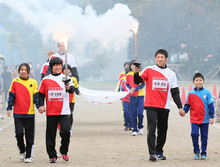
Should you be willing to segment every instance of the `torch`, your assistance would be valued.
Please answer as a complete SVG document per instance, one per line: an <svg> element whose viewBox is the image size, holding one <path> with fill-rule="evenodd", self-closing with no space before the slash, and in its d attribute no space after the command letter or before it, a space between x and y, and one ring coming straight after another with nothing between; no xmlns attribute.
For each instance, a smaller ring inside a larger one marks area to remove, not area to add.
<svg viewBox="0 0 220 167"><path fill-rule="evenodd" d="M137 67L138 67L142 64L140 63L142 62L138 61L137 48L137 33L139 25L139 23L137 19L135 19L134 22L133 26L130 28L134 33L135 37L135 54L136 60L133 64Z"/></svg>
<svg viewBox="0 0 220 167"><path fill-rule="evenodd" d="M68 41L68 37L64 37L62 41L63 41L65 48L65 77L62 78L62 81L66 84L72 79L68 78L67 73L67 51Z"/></svg>

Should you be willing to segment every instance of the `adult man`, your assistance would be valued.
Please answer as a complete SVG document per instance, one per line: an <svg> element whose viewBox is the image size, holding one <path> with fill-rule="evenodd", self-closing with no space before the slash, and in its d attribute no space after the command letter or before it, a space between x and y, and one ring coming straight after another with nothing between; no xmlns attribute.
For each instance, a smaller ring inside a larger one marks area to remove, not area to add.
<svg viewBox="0 0 220 167"><path fill-rule="evenodd" d="M148 67L144 69L139 77L137 66L135 69L134 80L135 84L146 82L146 92L144 108L146 109L148 127L148 131L147 140L150 157L149 161L155 161L159 159L166 160L166 158L163 154L163 147L166 141L166 137L168 126L168 118L170 109L169 106L169 99L171 94L179 110L180 115L182 115L184 111L183 110L180 98L178 84L177 86L177 81L175 73L168 68L167 67L166 63L168 59L168 52L163 49L159 49L155 54L156 65ZM157 135L157 141L155 133L157 127Z"/></svg>
<svg viewBox="0 0 220 167"><path fill-rule="evenodd" d="M42 113L46 111L47 118L46 139L46 147L51 163L55 163L57 159L57 153L55 149L55 143L58 122L60 123L61 127L60 131L60 135L62 139L61 141L60 152L64 160L67 161L69 160L69 156L67 154L69 145L70 137L70 118L69 97L69 93L73 93L75 89L71 80L66 84L61 80L66 76L63 74L61 74L63 61L57 57L51 59L49 65L51 69L52 73L49 75L43 78L39 90L39 102L40 106L39 108L39 112ZM46 103L47 109L45 109L44 104L44 99L46 96Z"/></svg>
<svg viewBox="0 0 220 167"><path fill-rule="evenodd" d="M74 56L71 54L67 53L68 61L68 63L71 67L71 76L74 76L76 78L78 83L79 83L79 77L78 72L76 66L77 66L76 63ZM66 51L64 42L58 42L58 49L59 49L58 53L57 53L53 55L52 55L50 59L55 58L53 57L57 57L61 58L64 63L65 63L65 53Z"/></svg>

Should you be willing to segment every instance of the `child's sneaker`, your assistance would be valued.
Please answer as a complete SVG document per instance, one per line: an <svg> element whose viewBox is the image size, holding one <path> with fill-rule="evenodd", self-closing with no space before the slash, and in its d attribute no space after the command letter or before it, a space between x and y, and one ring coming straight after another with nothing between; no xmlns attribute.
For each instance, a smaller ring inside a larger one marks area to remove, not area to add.
<svg viewBox="0 0 220 167"><path fill-rule="evenodd" d="M142 135L143 135L143 129L139 129L139 134Z"/></svg>
<svg viewBox="0 0 220 167"><path fill-rule="evenodd" d="M197 160L199 159L199 153L197 153L194 155L194 159Z"/></svg>
<svg viewBox="0 0 220 167"><path fill-rule="evenodd" d="M50 161L50 163L56 163L57 159L58 158L51 158Z"/></svg>
<svg viewBox="0 0 220 167"><path fill-rule="evenodd" d="M158 160L166 160L166 156L165 156L161 153L162 154L158 154Z"/></svg>
<svg viewBox="0 0 220 167"><path fill-rule="evenodd" d="M23 161L25 156L24 153L19 153L18 156L19 159Z"/></svg>
<svg viewBox="0 0 220 167"><path fill-rule="evenodd" d="M137 136L137 132L135 130L132 134L132 136Z"/></svg>
<svg viewBox="0 0 220 167"><path fill-rule="evenodd" d="M32 163L34 161L30 158L25 158L24 162L27 163Z"/></svg>
<svg viewBox="0 0 220 167"><path fill-rule="evenodd" d="M69 161L69 156L67 154L63 154L62 157L63 160L65 161Z"/></svg>
<svg viewBox="0 0 220 167"><path fill-rule="evenodd" d="M205 155L201 155L201 160L205 160L207 157Z"/></svg>

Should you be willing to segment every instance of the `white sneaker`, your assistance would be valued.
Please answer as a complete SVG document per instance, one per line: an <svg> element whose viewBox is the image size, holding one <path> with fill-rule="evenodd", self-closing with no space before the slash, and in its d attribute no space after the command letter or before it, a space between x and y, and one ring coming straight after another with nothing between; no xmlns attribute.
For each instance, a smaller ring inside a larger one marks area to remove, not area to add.
<svg viewBox="0 0 220 167"><path fill-rule="evenodd" d="M30 158L25 158L24 162L27 163L32 163L34 161Z"/></svg>
<svg viewBox="0 0 220 167"><path fill-rule="evenodd" d="M132 136L137 136L137 132L134 131L132 134Z"/></svg>
<svg viewBox="0 0 220 167"><path fill-rule="evenodd" d="M19 152L18 157L20 160L24 160L25 155L23 154L25 153L20 153Z"/></svg>
<svg viewBox="0 0 220 167"><path fill-rule="evenodd" d="M143 129L139 129L139 134L142 135L143 135Z"/></svg>

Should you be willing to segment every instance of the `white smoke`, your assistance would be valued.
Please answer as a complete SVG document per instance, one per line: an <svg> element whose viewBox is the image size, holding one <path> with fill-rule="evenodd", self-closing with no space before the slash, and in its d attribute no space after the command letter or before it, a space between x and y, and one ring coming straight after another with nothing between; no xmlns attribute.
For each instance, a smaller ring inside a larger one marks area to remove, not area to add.
<svg viewBox="0 0 220 167"><path fill-rule="evenodd" d="M64 0L18 0L0 0L0 3L4 3L8 6L16 11L22 15L27 23L30 23L36 26L40 31L42 35L43 40L46 42L48 38L51 34L66 35L70 37L74 44L76 49L84 47L87 43L95 40L100 42L103 48L114 49L117 51L127 46L128 40L133 34L130 29L135 19L130 15L131 13L130 9L126 5L120 4L116 4L113 9L110 9L104 14L99 17L91 6L86 7L85 11L81 8L77 6L69 4Z"/></svg>
<svg viewBox="0 0 220 167"><path fill-rule="evenodd" d="M130 37L134 36L133 32L130 29L134 24L136 22L133 16L131 16L131 12L127 5L117 3L113 8L108 10L103 15L97 15L95 10L91 6L87 6L85 10L78 6L69 4L64 0L0 0L0 4L5 4L12 9L22 15L26 23L34 25L39 30L46 45L49 38L51 40L51 35L55 38L62 36L68 36L68 52L72 53L75 56L78 66L82 67L87 65L87 63L93 61L95 55L104 55L107 59L108 63L104 72L105 79L114 80L118 78L118 74L123 70L123 64L127 59L127 51L128 41Z"/></svg>
<svg viewBox="0 0 220 167"><path fill-rule="evenodd" d="M0 35L3 34L7 34L8 33L4 28L0 27Z"/></svg>

